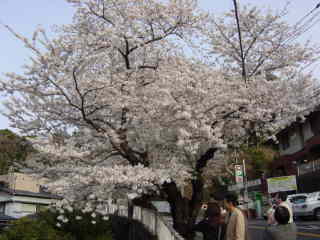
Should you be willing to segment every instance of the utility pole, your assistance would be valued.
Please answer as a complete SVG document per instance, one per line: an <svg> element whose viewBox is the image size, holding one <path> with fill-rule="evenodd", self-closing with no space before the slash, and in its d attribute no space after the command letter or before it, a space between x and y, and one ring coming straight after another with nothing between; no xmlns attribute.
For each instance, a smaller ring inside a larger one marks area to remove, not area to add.
<svg viewBox="0 0 320 240"><path fill-rule="evenodd" d="M242 70L242 77L245 83L246 85L247 83L247 76L245 63L245 59L242 42L242 38L240 24L238 10L238 1L240 0L233 0L235 15L235 17L237 25L238 35L240 50Z"/></svg>
<svg viewBox="0 0 320 240"><path fill-rule="evenodd" d="M243 170L243 177L244 193L244 201L246 201L247 209L247 210L249 209L248 194L247 179L246 168L245 159L243 156L242 160ZM249 214L248 215L249 217Z"/></svg>
<svg viewBox="0 0 320 240"><path fill-rule="evenodd" d="M239 0L233 0L235 16L237 27L238 35L240 50L241 59L242 71L242 77L245 83L246 85L247 83L247 75L246 71L245 58L243 48L241 31L240 24L238 9ZM245 158L242 158L243 177L244 195L243 197L245 202L246 201L248 200L247 178L246 169ZM247 203L247 211L248 209L248 201Z"/></svg>

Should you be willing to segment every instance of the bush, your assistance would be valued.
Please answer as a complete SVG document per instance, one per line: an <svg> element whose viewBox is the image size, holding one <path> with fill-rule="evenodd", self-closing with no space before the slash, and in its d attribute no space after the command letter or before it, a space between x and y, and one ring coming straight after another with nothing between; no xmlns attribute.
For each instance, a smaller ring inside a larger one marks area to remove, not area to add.
<svg viewBox="0 0 320 240"><path fill-rule="evenodd" d="M0 236L0 240L112 240L110 221L103 220L101 215L98 215L93 218L90 213L83 213L79 211L64 213L64 215L68 220L64 222L62 221L58 221L57 218L60 215L56 212L46 211L47 212L42 212L32 217L25 217L11 223L14 223L9 229L4 231ZM76 216L81 217L81 219L76 220ZM92 221L95 221L93 225Z"/></svg>
<svg viewBox="0 0 320 240"><path fill-rule="evenodd" d="M42 219L46 219L46 222L51 223L49 224L55 226L59 225L59 229L64 232L69 233L77 240L107 240L112 239L111 226L110 221L103 220L103 216L95 212L95 216L92 218L93 212L84 213L79 210L73 210L72 212L66 211L63 214L64 218L68 220L65 222L58 220L60 213L58 212L52 212L48 211L46 212L40 213L39 217Z"/></svg>
<svg viewBox="0 0 320 240"><path fill-rule="evenodd" d="M0 240L74 240L71 236L63 232L56 229L45 221L40 219L35 220L25 217L20 219L13 222L13 226L3 232L0 236Z"/></svg>

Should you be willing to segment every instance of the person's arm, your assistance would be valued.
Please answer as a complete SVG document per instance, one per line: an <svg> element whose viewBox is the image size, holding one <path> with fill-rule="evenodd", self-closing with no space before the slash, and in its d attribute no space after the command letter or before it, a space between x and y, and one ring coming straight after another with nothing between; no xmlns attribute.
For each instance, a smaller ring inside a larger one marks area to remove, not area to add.
<svg viewBox="0 0 320 240"><path fill-rule="evenodd" d="M246 235L246 229L245 220L245 216L242 214L240 214L236 217L235 236L234 240L244 240Z"/></svg>
<svg viewBox="0 0 320 240"><path fill-rule="evenodd" d="M270 209L267 214L267 221L268 225L275 224L276 222L274 218L274 210L272 209Z"/></svg>

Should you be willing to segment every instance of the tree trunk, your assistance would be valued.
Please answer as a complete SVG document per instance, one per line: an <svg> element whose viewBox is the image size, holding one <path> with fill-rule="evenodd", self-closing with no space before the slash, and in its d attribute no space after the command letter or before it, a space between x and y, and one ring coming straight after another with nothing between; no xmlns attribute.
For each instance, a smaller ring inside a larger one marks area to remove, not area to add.
<svg viewBox="0 0 320 240"><path fill-rule="evenodd" d="M191 240L194 238L194 233L192 230L196 222L202 204L203 198L203 185L201 180L193 180L192 185L193 190L192 199L190 200L182 196L180 191L177 187L175 183L171 183L165 184L163 189L167 196L167 199L170 205L171 210L171 214L173 221L173 225L174 229L186 239Z"/></svg>
<svg viewBox="0 0 320 240"><path fill-rule="evenodd" d="M181 195L181 193L174 182L170 182L172 183L165 183L163 189L167 196L167 199L170 205L171 214L173 222L173 228L186 239L192 239L191 237L187 238L189 234L190 230L190 226L189 224L190 222L189 217L190 215L189 210L190 212L189 205L189 200L185 198Z"/></svg>
<svg viewBox="0 0 320 240"><path fill-rule="evenodd" d="M176 231L180 234L187 240L193 240L195 235L192 230L196 222L202 205L203 199L204 182L202 176L202 171L204 167L206 167L208 161L213 158L215 153L217 149L210 148L205 154L198 159L196 166L196 170L197 174L196 178L191 181L192 187L192 196L190 200L182 196L181 192L178 188L174 182L163 184L163 190L167 197L167 201L169 202L171 210L171 214L173 221L173 226Z"/></svg>

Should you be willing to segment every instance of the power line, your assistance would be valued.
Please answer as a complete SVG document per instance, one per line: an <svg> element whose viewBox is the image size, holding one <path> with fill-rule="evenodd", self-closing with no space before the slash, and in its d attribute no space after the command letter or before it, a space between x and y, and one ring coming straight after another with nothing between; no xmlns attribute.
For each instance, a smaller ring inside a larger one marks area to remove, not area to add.
<svg viewBox="0 0 320 240"><path fill-rule="evenodd" d="M298 20L296 24L294 25L297 26L301 23L299 22L301 22L315 11L320 7L320 3L318 3L315 7L304 16Z"/></svg>
<svg viewBox="0 0 320 240"><path fill-rule="evenodd" d="M296 24L294 24L293 29L293 33L282 43L286 44L285 43L293 42L291 41L295 40L303 34L310 30L313 27L319 22L320 22L320 18L318 18L320 14L320 12L316 12L320 7L320 1L318 4L305 15L298 20Z"/></svg>

